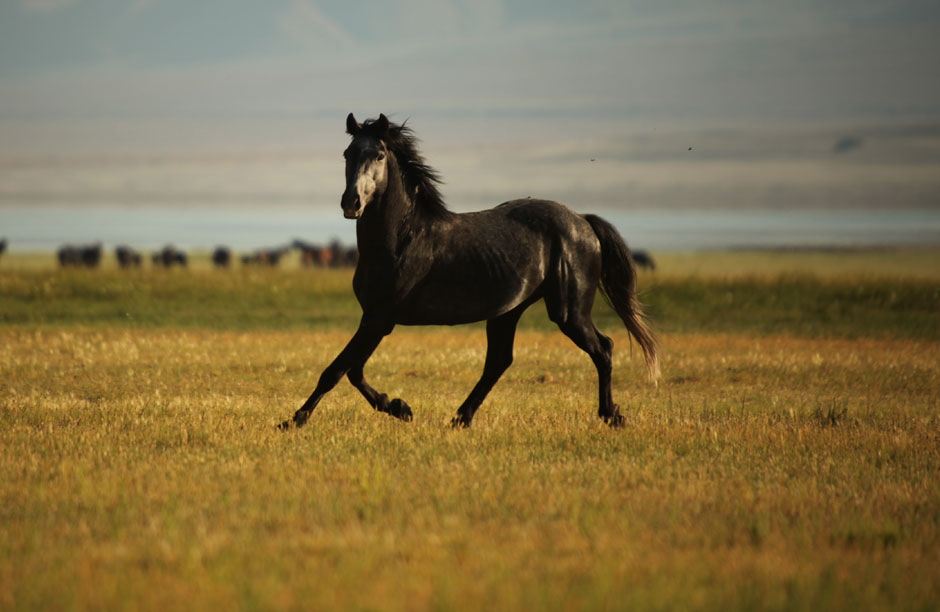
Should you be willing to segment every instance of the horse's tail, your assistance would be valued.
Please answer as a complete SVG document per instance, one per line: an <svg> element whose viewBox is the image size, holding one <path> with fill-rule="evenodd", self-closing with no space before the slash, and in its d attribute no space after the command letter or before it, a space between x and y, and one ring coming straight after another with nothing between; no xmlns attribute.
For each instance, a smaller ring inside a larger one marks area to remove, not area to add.
<svg viewBox="0 0 940 612"><path fill-rule="evenodd" d="M641 303L638 299L636 289L636 272L627 245L614 227L607 221L595 215L584 215L600 241L602 261L601 286L605 298L622 320L630 334L637 341L644 353L650 381L657 382L660 377L657 343L657 339L646 323Z"/></svg>

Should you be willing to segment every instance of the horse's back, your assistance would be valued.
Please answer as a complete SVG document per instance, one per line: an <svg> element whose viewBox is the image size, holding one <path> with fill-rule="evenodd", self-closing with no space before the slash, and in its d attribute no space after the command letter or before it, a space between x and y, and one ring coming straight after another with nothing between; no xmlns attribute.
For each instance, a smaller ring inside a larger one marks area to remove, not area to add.
<svg viewBox="0 0 940 612"><path fill-rule="evenodd" d="M496 207L492 211L505 217L510 224L550 244L555 258L570 261L599 256L599 242L591 226L584 217L576 213L563 204L549 200L526 198L506 202Z"/></svg>
<svg viewBox="0 0 940 612"><path fill-rule="evenodd" d="M528 266L535 266L540 271L541 283L551 290L561 290L573 277L596 276L600 273L601 259L600 242L592 227L585 218L561 203L549 200L527 198L506 202L492 209L491 214L501 217L517 250L525 250L532 259ZM523 254L522 260L529 259Z"/></svg>
<svg viewBox="0 0 940 612"><path fill-rule="evenodd" d="M593 236L593 231L583 216L575 212L568 207L556 201L530 198L507 201L490 210L505 217L512 222L549 237L559 236L563 238L581 239Z"/></svg>

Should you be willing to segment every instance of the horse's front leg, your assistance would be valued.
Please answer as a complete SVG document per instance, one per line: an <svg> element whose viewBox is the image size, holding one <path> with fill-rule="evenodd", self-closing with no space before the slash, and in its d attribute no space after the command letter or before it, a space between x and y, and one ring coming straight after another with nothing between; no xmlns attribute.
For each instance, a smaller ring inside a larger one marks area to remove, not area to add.
<svg viewBox="0 0 940 612"><path fill-rule="evenodd" d="M383 337L392 331L392 325L380 325L367 322L363 319L357 331L343 350L322 373L314 391L302 406L295 413L292 419L285 421L279 425L280 430L303 426L323 397L353 368L357 368L361 371L364 364L380 343Z"/></svg>
<svg viewBox="0 0 940 612"><path fill-rule="evenodd" d="M513 361L513 347L516 328L519 319L527 304L496 318L489 320L486 327L487 337L487 350L483 373L480 379L464 402L459 408L457 414L451 422L452 427L459 428L469 428L476 411L497 381Z"/></svg>
<svg viewBox="0 0 940 612"><path fill-rule="evenodd" d="M402 400L397 398L390 400L387 395L376 390L367 383L364 377L363 368L364 364L360 364L350 369L347 375L349 380L361 393L376 411L385 413L404 421L408 422L412 420L413 416L411 408Z"/></svg>

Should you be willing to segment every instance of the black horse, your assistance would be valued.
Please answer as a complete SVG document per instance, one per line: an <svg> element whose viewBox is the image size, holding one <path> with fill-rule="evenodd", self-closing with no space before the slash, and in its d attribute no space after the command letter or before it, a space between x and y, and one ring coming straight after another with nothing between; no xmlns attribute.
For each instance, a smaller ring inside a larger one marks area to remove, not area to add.
<svg viewBox="0 0 940 612"><path fill-rule="evenodd" d="M213 251L211 259L215 267L220 268L228 268L230 264L232 256L230 249L224 246L217 246L215 250Z"/></svg>
<svg viewBox="0 0 940 612"><path fill-rule="evenodd" d="M652 256L646 250L633 250L631 253L631 257L635 266L648 269L655 272L656 265Z"/></svg>
<svg viewBox="0 0 940 612"><path fill-rule="evenodd" d="M141 267L142 259L141 254L130 247L125 245L120 245L115 248L115 255L120 268L124 268Z"/></svg>
<svg viewBox="0 0 940 612"><path fill-rule="evenodd" d="M532 199L514 200L485 211L462 214L451 213L444 205L437 187L440 180L419 153L411 129L391 123L385 116L359 124L351 113L347 118L347 131L353 140L344 153L346 161L346 187L340 202L345 218L357 219L357 237L360 256L352 284L363 313L358 330L343 350L323 372L312 395L281 428L303 425L327 392L346 376L376 410L409 422L413 414L402 399L390 399L366 383L362 369L373 352L396 325L453 325L485 320L488 345L482 377L459 408L451 425L469 427L477 408L512 361L515 330L523 310L543 298L551 320L594 360L599 379L599 417L614 427L625 422L611 396L612 341L595 327L590 312L599 286L644 353L651 380L659 378L656 340L646 324L635 291L636 276L626 244L610 223L594 215L578 215L559 203Z"/></svg>
<svg viewBox="0 0 940 612"><path fill-rule="evenodd" d="M102 249L100 242L95 244L86 246L79 246L65 245L58 250L57 255L61 267L78 267L97 268L100 264Z"/></svg>
<svg viewBox="0 0 940 612"><path fill-rule="evenodd" d="M242 255L241 260L243 265L256 265L274 267L278 265L282 256L286 254L289 250L288 248L278 248L276 249L260 249L249 255Z"/></svg>
<svg viewBox="0 0 940 612"><path fill-rule="evenodd" d="M177 249L168 243L162 250L152 253L151 260L154 267L163 267L169 269L176 265L185 268L188 264L188 256L184 251Z"/></svg>

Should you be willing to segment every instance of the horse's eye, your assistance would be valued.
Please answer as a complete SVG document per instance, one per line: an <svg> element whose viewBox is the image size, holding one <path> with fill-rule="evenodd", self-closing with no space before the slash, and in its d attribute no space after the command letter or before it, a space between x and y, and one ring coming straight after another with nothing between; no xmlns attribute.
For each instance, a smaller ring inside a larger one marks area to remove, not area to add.
<svg viewBox="0 0 940 612"><path fill-rule="evenodd" d="M384 152L379 152L377 156L377 161L381 161L380 162L384 160L386 156Z"/></svg>

